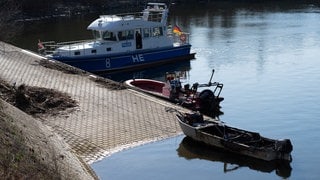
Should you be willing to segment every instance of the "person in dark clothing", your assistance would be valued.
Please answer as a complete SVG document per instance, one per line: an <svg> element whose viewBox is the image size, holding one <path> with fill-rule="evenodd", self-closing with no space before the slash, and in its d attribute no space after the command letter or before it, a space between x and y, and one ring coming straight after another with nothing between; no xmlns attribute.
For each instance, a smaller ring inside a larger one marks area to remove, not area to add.
<svg viewBox="0 0 320 180"><path fill-rule="evenodd" d="M136 37L136 49L142 49L142 36L141 35L137 30L135 35Z"/></svg>

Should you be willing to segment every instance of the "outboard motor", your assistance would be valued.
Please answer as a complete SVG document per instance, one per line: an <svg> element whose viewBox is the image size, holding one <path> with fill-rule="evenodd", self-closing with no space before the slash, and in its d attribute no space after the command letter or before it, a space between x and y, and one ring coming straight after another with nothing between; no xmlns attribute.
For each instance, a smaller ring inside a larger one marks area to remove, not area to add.
<svg viewBox="0 0 320 180"><path fill-rule="evenodd" d="M275 148L276 150L281 152L284 153L290 153L293 149L293 147L290 140L289 139L286 139L282 140L277 140L275 144Z"/></svg>
<svg viewBox="0 0 320 180"><path fill-rule="evenodd" d="M217 101L214 94L211 90L207 89L200 92L199 96L200 106L200 112L204 113L205 114L209 115L213 117L221 115L222 113L220 110L220 108L219 101Z"/></svg>
<svg viewBox="0 0 320 180"><path fill-rule="evenodd" d="M184 87L184 92L188 97L190 94L190 84L185 84Z"/></svg>

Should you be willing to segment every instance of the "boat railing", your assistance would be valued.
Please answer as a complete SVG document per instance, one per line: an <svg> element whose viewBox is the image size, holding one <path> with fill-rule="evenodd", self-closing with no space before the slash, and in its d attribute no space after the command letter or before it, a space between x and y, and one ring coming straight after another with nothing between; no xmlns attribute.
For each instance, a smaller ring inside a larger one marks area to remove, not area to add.
<svg viewBox="0 0 320 180"><path fill-rule="evenodd" d="M157 22L161 22L163 19L163 12L160 12L148 11L146 12L138 12L124 13L112 15L100 15L100 18L106 19L110 19L110 21L119 20L124 20L122 21L140 19L147 21Z"/></svg>
<svg viewBox="0 0 320 180"><path fill-rule="evenodd" d="M189 44L190 34L191 33L183 32L183 31L178 33L174 33L173 30L173 29L172 25L168 25L167 31L167 35L168 37L172 37L173 41L176 46L182 45Z"/></svg>
<svg viewBox="0 0 320 180"><path fill-rule="evenodd" d="M110 15L100 15L100 18L105 19L109 19L113 21L114 20L119 20L117 19L125 20L140 19L141 19L143 14L141 13L143 12L132 12L130 13L125 13Z"/></svg>
<svg viewBox="0 0 320 180"><path fill-rule="evenodd" d="M42 42L39 41L38 46L38 52L41 54L46 55L50 55L54 53L55 52L59 53L59 49L58 48L65 46L69 49L71 49L75 47L78 49L86 49L82 47L86 46L85 45L85 42L91 41L89 40L78 40L76 41L72 41L60 42L58 43L54 41L50 41ZM70 53L72 52L70 51L69 51Z"/></svg>
<svg viewBox="0 0 320 180"><path fill-rule="evenodd" d="M68 41L56 43L58 47L59 46L62 47L60 46L73 45L71 46L78 45L84 45L84 43L89 41L91 40L79 40L75 41Z"/></svg>
<svg viewBox="0 0 320 180"><path fill-rule="evenodd" d="M212 84L211 80L209 83L205 84L200 84L196 83L192 86L196 86L196 90L198 88L209 87L214 86L215 88L213 92L216 97L219 98L220 95L223 88L223 84L218 82L213 82Z"/></svg>
<svg viewBox="0 0 320 180"><path fill-rule="evenodd" d="M51 41L41 42L39 39L38 48L38 52L41 54L46 55L53 54L53 53L57 46L55 41Z"/></svg>
<svg viewBox="0 0 320 180"><path fill-rule="evenodd" d="M185 32L181 32L181 34L177 34L172 32L168 32L168 37L172 37L173 39L174 44L178 46L181 45L189 44L190 34L190 33Z"/></svg>

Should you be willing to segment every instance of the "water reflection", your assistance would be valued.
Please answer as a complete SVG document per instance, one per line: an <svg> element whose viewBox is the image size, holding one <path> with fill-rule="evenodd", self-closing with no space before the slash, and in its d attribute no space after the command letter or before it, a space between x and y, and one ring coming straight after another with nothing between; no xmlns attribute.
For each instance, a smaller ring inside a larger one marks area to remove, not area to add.
<svg viewBox="0 0 320 180"><path fill-rule="evenodd" d="M319 12L318 5L319 7L320 3L318 2L309 3L300 1L301 2L283 1L275 3L273 1L269 1L256 3L234 2L233 3L221 1L219 2L213 1L215 2L199 3L182 3L175 6L170 6L170 17L172 21L184 26L190 25L203 26L213 28L218 26L226 28L235 27L237 24L238 19L237 16L239 15L246 16L250 17L251 16L263 17L261 13L269 13L286 12L290 13L295 12L305 12L307 8L309 12ZM190 13L190 9L192 9L192 13Z"/></svg>
<svg viewBox="0 0 320 180"><path fill-rule="evenodd" d="M253 170L269 173L275 171L276 174L281 177L286 178L290 177L292 169L289 162L285 161L273 161L269 162L256 159L248 157L245 157L226 152L221 151L203 144L195 141L188 137L185 137L181 142L177 150L179 156L184 158L188 160L195 159L200 159L212 161L218 161L224 163L223 172L226 173L236 170L242 167L247 167Z"/></svg>
<svg viewBox="0 0 320 180"><path fill-rule="evenodd" d="M310 35L305 32L305 28L316 22L310 22L310 17L300 12L306 12L306 8L310 12L315 13L319 13L319 2L315 2L311 4L300 2L283 1L275 3L273 2L245 3L216 2L204 3L186 3L173 6L170 10L170 23L180 25L184 31L191 32L191 42L193 49L197 52L197 56L203 60L208 67L217 69L215 66L230 63L244 61L251 62L255 62L257 72L262 73L267 59L276 59L279 53L291 50L297 48L300 52L304 50L305 45L303 44ZM192 9L192 13L188 13L189 9ZM296 22L298 17L299 23ZM212 57L215 58L213 62Z"/></svg>
<svg viewBox="0 0 320 180"><path fill-rule="evenodd" d="M289 165L285 166L272 163L260 163L217 151L209 150L200 145L186 145L182 142L178 151L180 158L172 157L172 153L176 155L176 145L172 151L166 150L172 147L166 142L160 146L155 143L135 153L130 151L127 155L118 153L124 160L123 164L117 168L118 159L110 159L110 165L102 168L113 170L105 176L110 177L112 172L118 171L123 173L125 165L140 164L133 169L131 165L126 168L127 176L118 179L129 179L134 174L152 174L162 180L161 176L171 169L178 179L193 179L194 172L186 173L186 167L192 169L198 168L203 163L221 164L220 173L215 174L222 179L248 179L247 175L252 173L253 179L271 179L270 176L289 177L295 179L305 179L307 173L309 179L316 179L320 177L317 167L319 158L318 154L306 152L318 152L319 144L315 143L319 136L319 86L320 75L319 70L320 28L320 1L304 5L298 2L272 1L246 4L227 1L220 3L214 2L201 4L184 1L170 8L170 23L179 25L184 30L191 33L192 51L196 52L196 60L187 61L186 69L190 69L189 74L190 83L199 82L207 82L211 70L215 69L217 73L213 80L224 83L223 95L225 99L223 106L225 114L222 119L240 127L244 127L257 130L274 137L287 137L293 140L295 149L294 156L295 160ZM74 40L85 38L91 38L91 33L86 31L87 26L97 15L90 16L83 16L76 18L51 20L50 22L33 22L25 25L25 31L20 36L16 36L15 44L26 49L36 48L38 40L52 39L57 41ZM134 78L149 78L162 80L166 71L183 70L183 65L174 69L173 64L149 69L140 70L136 72L107 74L105 76L118 81ZM175 166L173 162L184 159L204 159L200 162L185 163ZM212 179L212 172L204 172L201 179ZM150 163L144 157L154 157ZM290 165L296 171L292 174ZM222 164L226 164L225 173ZM183 167L181 171L176 167ZM156 164L156 168L150 170ZM259 171L266 173L255 173Z"/></svg>

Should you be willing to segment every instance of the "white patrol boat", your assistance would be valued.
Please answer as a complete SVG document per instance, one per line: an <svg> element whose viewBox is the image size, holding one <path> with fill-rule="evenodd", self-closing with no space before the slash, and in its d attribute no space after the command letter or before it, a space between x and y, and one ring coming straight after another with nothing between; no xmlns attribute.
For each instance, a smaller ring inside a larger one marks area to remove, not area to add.
<svg viewBox="0 0 320 180"><path fill-rule="evenodd" d="M169 11L166 4L162 3L148 3L146 7L142 12L136 13L112 15L102 15L90 24L87 29L93 31L94 39L84 41L57 43L53 41L47 42L39 42L39 51L45 54L50 58L60 61L87 71L94 72L121 70L131 68L138 68L156 64L165 63L180 60L188 60L194 58L194 53L190 53L189 34L181 31L179 27L175 27L167 26L167 17Z"/></svg>

